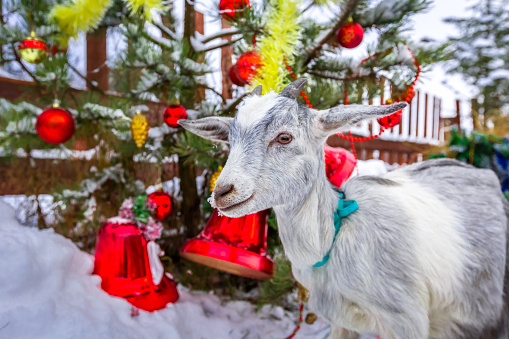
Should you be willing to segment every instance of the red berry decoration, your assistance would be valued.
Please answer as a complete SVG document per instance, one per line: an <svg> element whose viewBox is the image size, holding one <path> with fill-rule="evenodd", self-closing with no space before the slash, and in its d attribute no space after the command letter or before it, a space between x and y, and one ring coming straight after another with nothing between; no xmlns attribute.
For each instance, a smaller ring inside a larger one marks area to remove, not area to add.
<svg viewBox="0 0 509 339"><path fill-rule="evenodd" d="M259 68L263 65L262 60L258 53L251 51L247 51L241 55L237 61L236 65L234 66L236 71L237 78L242 82L249 84L252 79L256 74Z"/></svg>
<svg viewBox="0 0 509 339"><path fill-rule="evenodd" d="M351 22L347 22L346 24L342 25L338 31L337 35L337 39L340 45L343 47L351 49L356 47L362 42L363 38L364 31L361 25L357 23Z"/></svg>
<svg viewBox="0 0 509 339"><path fill-rule="evenodd" d="M404 110L400 110L388 116L382 117L377 119L378 122L383 128L387 129L393 127L398 124L401 120L402 116L402 111Z"/></svg>
<svg viewBox="0 0 509 339"><path fill-rule="evenodd" d="M164 120L168 126L172 127L173 128L179 128L180 126L177 122L181 119L187 119L187 113L184 107L183 106L174 104L167 107L164 113Z"/></svg>
<svg viewBox="0 0 509 339"><path fill-rule="evenodd" d="M245 8L249 6L249 0L221 0L219 3L219 8L221 16L226 20L231 21L237 20L243 17Z"/></svg>
<svg viewBox="0 0 509 339"><path fill-rule="evenodd" d="M75 130L75 121L71 114L67 111L59 107L52 107L43 111L38 117L36 123L36 131L40 138L46 142L52 144L59 144L64 143L70 139L73 135Z"/></svg>
<svg viewBox="0 0 509 339"><path fill-rule="evenodd" d="M236 69L236 65L235 65L231 67L229 71L229 77L232 83L236 85L237 86L241 87L247 84L243 82L238 78Z"/></svg>
<svg viewBox="0 0 509 339"><path fill-rule="evenodd" d="M168 217L172 213L173 209L172 204L171 197L167 192L161 191L156 191L148 195L148 204L154 204L155 208L153 214L153 219L157 221L161 221Z"/></svg>

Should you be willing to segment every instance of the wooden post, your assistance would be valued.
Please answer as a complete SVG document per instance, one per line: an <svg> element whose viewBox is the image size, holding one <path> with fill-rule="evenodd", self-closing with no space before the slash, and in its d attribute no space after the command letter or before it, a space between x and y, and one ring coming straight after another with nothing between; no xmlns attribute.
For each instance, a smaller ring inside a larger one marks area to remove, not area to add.
<svg viewBox="0 0 509 339"><path fill-rule="evenodd" d="M107 28L100 28L93 32L88 34L86 38L87 54L86 58L87 62L87 73L86 75L87 79L96 84L101 90L106 91L109 89L109 70L106 63L107 61ZM90 87L87 83L87 87L90 88Z"/></svg>
<svg viewBox="0 0 509 339"><path fill-rule="evenodd" d="M413 99L409 104L409 111L408 128L408 138L411 138L412 136L412 123L413 119L412 116L412 108L414 101Z"/></svg>
<svg viewBox="0 0 509 339"><path fill-rule="evenodd" d="M433 96L433 101L432 120L432 131L431 135L432 139L433 139L439 140L439 135L436 134L436 130L437 120L436 114L437 108L436 110L437 101L435 96Z"/></svg>
<svg viewBox="0 0 509 339"><path fill-rule="evenodd" d="M477 98L473 98L472 100L471 98L471 114L473 122L473 129L474 131L482 129L481 128L481 126L479 116L479 106Z"/></svg>
<svg viewBox="0 0 509 339"><path fill-rule="evenodd" d="M201 34L202 35L204 35L204 16L201 12L195 11L195 15L194 19L195 23L195 31ZM205 100L206 97L205 92L205 88L198 88L197 91L197 100L200 101ZM205 60L205 55L200 55L198 58L198 62L204 62Z"/></svg>
<svg viewBox="0 0 509 339"><path fill-rule="evenodd" d="M461 119L460 104L460 100L457 99L456 102L456 113L455 124L457 124L458 128L458 134L460 135L462 134L461 125Z"/></svg>
<svg viewBox="0 0 509 339"><path fill-rule="evenodd" d="M428 124L428 93L425 93L425 103L424 122L424 138L426 138L428 134L427 132Z"/></svg>
<svg viewBox="0 0 509 339"><path fill-rule="evenodd" d="M439 99L438 102L438 115L439 119L438 128L438 137L439 141L441 137L441 132L443 125L443 120L441 114L441 107L442 99Z"/></svg>
<svg viewBox="0 0 509 339"><path fill-rule="evenodd" d="M232 56L233 52L231 46L221 48L221 61L222 83L222 95L224 99L229 99L233 98L233 85L230 79L229 75L229 71L232 66ZM222 19L222 29L229 28L232 27ZM232 40L230 36L229 36L224 39L228 40Z"/></svg>
<svg viewBox="0 0 509 339"><path fill-rule="evenodd" d="M420 91L416 91L417 100L416 115L416 138L420 137L419 136L419 122L420 118L419 114L420 108Z"/></svg>

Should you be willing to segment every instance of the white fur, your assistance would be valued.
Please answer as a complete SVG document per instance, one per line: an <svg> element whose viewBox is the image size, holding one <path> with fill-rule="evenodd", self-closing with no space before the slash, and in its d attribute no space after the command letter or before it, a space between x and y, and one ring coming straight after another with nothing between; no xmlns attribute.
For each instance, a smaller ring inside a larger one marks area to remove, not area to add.
<svg viewBox="0 0 509 339"><path fill-rule="evenodd" d="M236 116L237 121L242 127L246 128L254 125L262 119L266 114L276 103L278 98L277 94L272 92L262 97L254 95L248 97L243 101L244 105L240 107Z"/></svg>

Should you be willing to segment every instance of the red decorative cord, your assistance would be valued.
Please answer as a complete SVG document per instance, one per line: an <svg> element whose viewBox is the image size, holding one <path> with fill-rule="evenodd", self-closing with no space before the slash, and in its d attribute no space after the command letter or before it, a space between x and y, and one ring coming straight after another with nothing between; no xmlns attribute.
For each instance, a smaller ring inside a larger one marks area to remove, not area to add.
<svg viewBox="0 0 509 339"><path fill-rule="evenodd" d="M290 339L294 338L298 331L300 330L303 319L304 301L304 297L301 301L299 308L299 318L297 324L297 325L294 330L286 339Z"/></svg>

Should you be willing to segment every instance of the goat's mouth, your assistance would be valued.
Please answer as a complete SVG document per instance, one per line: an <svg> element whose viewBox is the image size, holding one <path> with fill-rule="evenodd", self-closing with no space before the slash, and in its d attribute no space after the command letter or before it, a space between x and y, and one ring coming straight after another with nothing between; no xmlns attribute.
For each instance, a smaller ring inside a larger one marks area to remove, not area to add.
<svg viewBox="0 0 509 339"><path fill-rule="evenodd" d="M237 208L246 204L254 198L254 192L250 197L245 200L242 201L231 205L227 207L219 207L219 210L222 212L228 212L233 210Z"/></svg>

